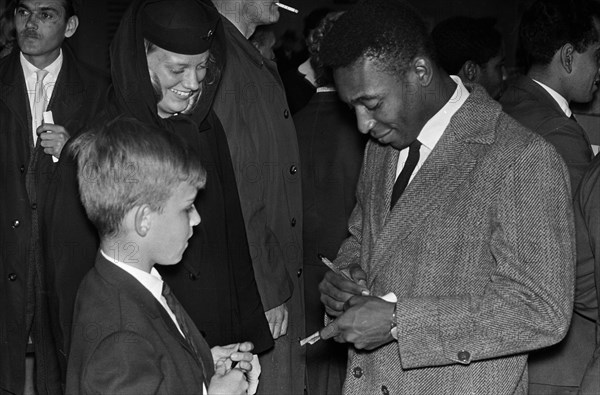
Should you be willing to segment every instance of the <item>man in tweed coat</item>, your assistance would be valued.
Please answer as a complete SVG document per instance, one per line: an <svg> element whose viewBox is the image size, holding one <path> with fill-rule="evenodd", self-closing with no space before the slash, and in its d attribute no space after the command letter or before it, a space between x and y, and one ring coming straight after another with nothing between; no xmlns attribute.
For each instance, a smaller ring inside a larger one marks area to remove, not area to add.
<svg viewBox="0 0 600 395"><path fill-rule="evenodd" d="M354 281L329 271L319 287L328 313L338 318L321 332L321 338L351 343L344 392L350 394L523 394L527 392L527 352L558 342L565 335L571 318L575 260L573 219L568 170L553 147L502 112L500 107L479 85L465 87L459 78L447 76L437 64L425 24L408 5L396 0L365 0L340 18L326 38L321 49L324 62L332 68L340 97L355 109L359 131L372 137L367 146L357 190L357 203L349 221L350 237L344 242L334 264ZM394 188L402 182L410 182L395 204L391 203ZM398 300L393 304L377 297L393 292Z"/></svg>

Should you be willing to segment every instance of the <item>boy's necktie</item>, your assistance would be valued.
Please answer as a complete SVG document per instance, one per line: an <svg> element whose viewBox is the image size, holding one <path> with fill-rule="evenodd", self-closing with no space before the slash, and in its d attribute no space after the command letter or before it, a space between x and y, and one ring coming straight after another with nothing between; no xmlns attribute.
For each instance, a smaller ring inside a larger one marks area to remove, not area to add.
<svg viewBox="0 0 600 395"><path fill-rule="evenodd" d="M193 351L196 356L198 356L197 349L191 337L189 330L189 323L187 320L183 307L172 293L169 286L164 281L163 284L162 294L166 300L167 304L175 316L181 330L187 342Z"/></svg>

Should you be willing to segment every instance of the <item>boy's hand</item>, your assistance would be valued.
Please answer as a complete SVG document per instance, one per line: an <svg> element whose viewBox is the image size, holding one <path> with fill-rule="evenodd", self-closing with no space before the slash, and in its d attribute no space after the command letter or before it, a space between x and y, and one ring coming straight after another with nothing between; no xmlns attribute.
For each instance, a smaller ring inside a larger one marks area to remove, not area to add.
<svg viewBox="0 0 600 395"><path fill-rule="evenodd" d="M227 370L231 370L234 362L238 362L235 368L245 372L251 371L253 367L252 364L253 356L251 352L253 348L253 344L250 342L245 342L241 343L236 343L224 346L214 346L211 350L215 366L219 363L223 363Z"/></svg>
<svg viewBox="0 0 600 395"><path fill-rule="evenodd" d="M220 361L215 364L215 373L211 379L208 390L208 395L231 395L246 394L249 387L245 374L240 369L229 369L224 361Z"/></svg>
<svg viewBox="0 0 600 395"><path fill-rule="evenodd" d="M258 356L254 353L253 358L251 363L252 367L251 371L247 372L246 375L249 383L249 387L247 391L248 395L253 395L257 392L257 388L259 383L259 377L261 373L261 366L259 362Z"/></svg>

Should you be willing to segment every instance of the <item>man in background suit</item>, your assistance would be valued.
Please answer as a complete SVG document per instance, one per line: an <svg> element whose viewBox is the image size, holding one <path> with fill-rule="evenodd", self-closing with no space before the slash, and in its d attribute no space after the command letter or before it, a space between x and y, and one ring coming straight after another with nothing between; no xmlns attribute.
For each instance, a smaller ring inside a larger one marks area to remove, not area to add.
<svg viewBox="0 0 600 395"><path fill-rule="evenodd" d="M577 248L577 280L575 298L575 314L580 314L595 324L595 343L590 342L587 346L591 349L586 351L586 356L589 351L593 352L593 357L587 361L580 385L580 394L600 394L600 307L599 303L600 297L600 156L597 156L583 178L574 200L574 211L576 228Z"/></svg>
<svg viewBox="0 0 600 395"><path fill-rule="evenodd" d="M307 41L308 49L311 54L310 63L316 77L317 90L306 106L294 115L302 166L303 230L304 271L305 281L305 320L307 333L313 333L323 326L324 307L320 301L318 285L328 269L318 258L319 253L334 259L341 244L348 235L347 222L356 202L355 193L365 145L369 137L357 132L353 112L339 98L334 86L331 72L322 66L319 50L321 42L342 12L333 12L326 15L318 26L311 31ZM340 394L345 375L347 356L347 345L330 342L320 342L307 348L306 353L307 375L307 395Z"/></svg>
<svg viewBox="0 0 600 395"><path fill-rule="evenodd" d="M600 79L598 72L600 53L600 40L598 10L591 2L581 1L548 0L535 2L524 14L519 29L520 44L529 68L526 75L519 78L511 85L501 99L504 110L522 124L550 142L565 161L570 172L571 190L574 195L581 180L593 157L590 142L583 128L578 124L569 107L572 101L585 103L592 100ZM595 322L587 317L578 298L582 295L576 295L574 314L568 334L561 343L531 354L529 360L529 373L531 394L569 394L576 393L587 365L592 357L595 341ZM585 280L578 274L577 283Z"/></svg>
<svg viewBox="0 0 600 395"><path fill-rule="evenodd" d="M21 393L31 391L32 377L28 379L29 386L24 389L26 372L36 371L36 380L37 393L61 393L48 321L42 267L39 212L42 212L48 185L56 162L67 139L81 128L97 109L108 81L79 63L63 41L74 34L78 26L78 20L70 0L19 0L14 15L18 47L0 63L0 178L3 183L0 202L0 392ZM54 124L42 120L42 111L52 110ZM35 355L36 368L32 367Z"/></svg>
<svg viewBox="0 0 600 395"><path fill-rule="evenodd" d="M440 22L431 32L440 64L448 74L459 76L464 82L477 83L484 87L492 98L499 99L506 87L505 83L507 76L505 65L504 43L501 34L494 27L495 21L491 18L476 18L457 16Z"/></svg>
<svg viewBox="0 0 600 395"><path fill-rule="evenodd" d="M321 47L324 63L332 68L340 97L355 109L359 131L370 134L357 188L357 203L349 221L350 236L343 244L334 264L354 281L329 271L319 286L327 313L338 318L319 333L323 337L351 344L345 388L347 394L471 393L520 394L527 392L527 352L558 342L567 331L573 299L574 238L568 172L561 158L550 145L502 112L500 106L479 85L465 86L457 76L449 77L434 60L433 44L422 19L405 2L365 0L338 19Z"/></svg>
<svg viewBox="0 0 600 395"><path fill-rule="evenodd" d="M524 13L519 29L520 45L528 71L526 75L520 77L510 85L500 100L504 110L527 128L539 134L552 144L561 155L569 168L572 194L574 194L583 175L592 160L593 154L589 140L583 128L578 124L569 107L572 101L583 103L591 101L600 81L598 60L600 56L600 36L598 30L598 6L587 0L545 0L536 2Z"/></svg>

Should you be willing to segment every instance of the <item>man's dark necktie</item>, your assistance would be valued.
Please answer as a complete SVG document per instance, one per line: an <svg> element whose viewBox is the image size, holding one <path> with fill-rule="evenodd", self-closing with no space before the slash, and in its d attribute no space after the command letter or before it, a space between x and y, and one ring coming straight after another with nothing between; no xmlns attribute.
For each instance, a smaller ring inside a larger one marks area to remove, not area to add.
<svg viewBox="0 0 600 395"><path fill-rule="evenodd" d="M398 177L395 182L393 189L391 200L391 204L390 209L392 209L399 198L402 194L406 188L409 182L410 178L412 174L415 169L420 157L420 153L419 153L421 144L417 139L414 142L410 144L408 157Z"/></svg>
<svg viewBox="0 0 600 395"><path fill-rule="evenodd" d="M175 316L181 330L187 342L193 351L196 356L198 356L197 349L191 337L189 329L189 324L187 320L182 306L172 293L169 286L163 281L163 286L162 293L169 307Z"/></svg>

